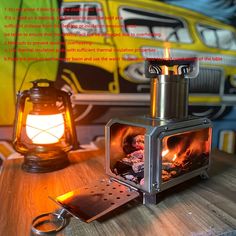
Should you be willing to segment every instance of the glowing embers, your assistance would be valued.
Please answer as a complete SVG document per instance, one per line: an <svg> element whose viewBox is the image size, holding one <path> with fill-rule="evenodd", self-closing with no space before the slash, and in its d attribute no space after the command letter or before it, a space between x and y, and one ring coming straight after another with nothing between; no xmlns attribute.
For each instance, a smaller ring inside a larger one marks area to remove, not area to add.
<svg viewBox="0 0 236 236"><path fill-rule="evenodd" d="M158 147L157 152L161 152L160 156L162 164L161 171L161 178L164 183L174 178L193 171L209 164L209 155L211 143L211 128L200 129L166 136L161 141L160 147ZM145 141L145 129L140 127L121 125L116 124L112 126L111 132L112 136L111 143L111 170L116 175L140 185L144 185L145 148L149 148ZM158 158L153 156L154 159Z"/></svg>
<svg viewBox="0 0 236 236"><path fill-rule="evenodd" d="M202 167L209 163L209 157L211 138L210 128L206 128L204 129L182 133L164 137L162 141L162 181L164 182L169 180Z"/></svg>
<svg viewBox="0 0 236 236"><path fill-rule="evenodd" d="M59 113L60 114L46 115L33 115L31 114L27 115L26 126L26 132L27 136L31 139L33 143L38 144L50 144L59 142L59 139L63 136L64 132L64 121L63 114Z"/></svg>
<svg viewBox="0 0 236 236"><path fill-rule="evenodd" d="M114 167L114 171L115 173L120 175L126 179L134 182L137 184L144 184L144 135L137 135L135 136L128 136L124 139L123 148L124 152L126 156L119 161L118 161Z"/></svg>
<svg viewBox="0 0 236 236"><path fill-rule="evenodd" d="M209 164L209 157L211 145L211 128L201 128L190 130L192 131L175 130L164 132L163 131L164 137L157 136L152 142L153 146L150 147L145 128L116 123L111 126L110 131L109 163L111 172L116 175L116 177L122 181L129 181L134 183L143 187L148 179L144 179L146 169L147 171L153 163L161 164L155 168L154 174L161 177L160 178L159 182L166 182L180 176L197 170L206 169Z"/></svg>
<svg viewBox="0 0 236 236"><path fill-rule="evenodd" d="M125 179L133 182L136 184L144 185L144 145L145 147L144 138L145 129L140 127L131 126L125 125L116 124L112 126L111 132L112 136L111 143L111 156L110 154L111 160L111 169L113 173Z"/></svg>

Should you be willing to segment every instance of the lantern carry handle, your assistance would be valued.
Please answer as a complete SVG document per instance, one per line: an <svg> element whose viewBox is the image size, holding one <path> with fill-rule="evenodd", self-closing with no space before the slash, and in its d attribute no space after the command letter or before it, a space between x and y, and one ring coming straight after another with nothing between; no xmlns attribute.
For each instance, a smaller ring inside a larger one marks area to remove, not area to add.
<svg viewBox="0 0 236 236"><path fill-rule="evenodd" d="M21 144L22 145L18 144L21 143L20 141L23 119L23 113L25 105L25 101L28 97L29 99L29 91L26 90L22 92L19 91L17 95L17 101L16 108L17 106L16 113L14 123L13 139L13 143L17 151L23 153L23 154L27 153L28 149Z"/></svg>

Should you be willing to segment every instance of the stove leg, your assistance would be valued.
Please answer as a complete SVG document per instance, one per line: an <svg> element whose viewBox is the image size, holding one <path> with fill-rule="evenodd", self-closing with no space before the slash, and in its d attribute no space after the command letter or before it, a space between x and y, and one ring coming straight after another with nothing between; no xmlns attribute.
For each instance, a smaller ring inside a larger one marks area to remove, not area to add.
<svg viewBox="0 0 236 236"><path fill-rule="evenodd" d="M157 195L156 194L152 195L144 193L143 194L143 203L144 205L153 204L157 204Z"/></svg>
<svg viewBox="0 0 236 236"><path fill-rule="evenodd" d="M209 175L208 175L207 171L204 171L204 172L200 174L200 178L203 180L205 180L209 179Z"/></svg>

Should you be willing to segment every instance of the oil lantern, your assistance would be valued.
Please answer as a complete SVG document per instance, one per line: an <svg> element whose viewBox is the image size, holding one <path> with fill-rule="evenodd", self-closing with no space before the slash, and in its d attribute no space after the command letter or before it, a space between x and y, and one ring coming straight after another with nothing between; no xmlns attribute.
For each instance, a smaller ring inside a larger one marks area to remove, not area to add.
<svg viewBox="0 0 236 236"><path fill-rule="evenodd" d="M73 117L70 98L70 94L54 87L54 82L46 79L39 79L32 82L33 86L29 90L25 90L17 94L17 100L13 139L13 145L18 152L24 155L24 161L22 167L26 172L38 172L40 173L53 171L61 169L65 167L69 164L67 153L69 150L77 148L77 139Z"/></svg>

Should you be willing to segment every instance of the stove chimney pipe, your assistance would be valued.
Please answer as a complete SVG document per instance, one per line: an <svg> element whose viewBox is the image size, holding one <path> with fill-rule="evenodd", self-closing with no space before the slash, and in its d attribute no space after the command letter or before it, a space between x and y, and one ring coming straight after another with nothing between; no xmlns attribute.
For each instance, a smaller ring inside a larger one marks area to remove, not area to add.
<svg viewBox="0 0 236 236"><path fill-rule="evenodd" d="M198 71L198 62L197 58L166 59L149 59L151 58L145 60L145 76L151 80L151 91L150 114L151 118L158 118L162 120L175 120L184 119L188 117L188 102L189 78L197 77Z"/></svg>

